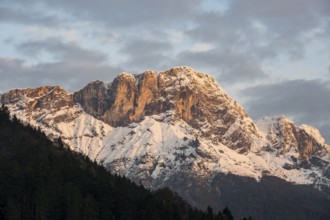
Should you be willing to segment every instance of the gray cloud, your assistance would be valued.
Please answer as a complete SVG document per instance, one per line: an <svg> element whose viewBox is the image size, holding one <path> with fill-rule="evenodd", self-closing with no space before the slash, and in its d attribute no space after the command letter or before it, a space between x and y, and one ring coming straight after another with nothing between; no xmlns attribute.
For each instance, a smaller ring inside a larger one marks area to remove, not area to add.
<svg viewBox="0 0 330 220"><path fill-rule="evenodd" d="M316 0L312 1L308 0L291 0L283 2L277 1L249 0L251 1L233 1L230 13L230 17L236 17L237 19L246 18L250 20L257 19L263 23L268 27L274 31L284 34L288 34L293 35L298 34L302 31L313 28L318 25L320 17L321 16L329 17L329 7L330 3L326 0Z"/></svg>
<svg viewBox="0 0 330 220"><path fill-rule="evenodd" d="M137 68L141 70L147 69L160 68L164 66L169 63L170 58L166 54L171 51L172 47L170 43L162 41L144 40L130 40L119 52L127 56L127 60L124 62L123 66L127 66L129 68Z"/></svg>
<svg viewBox="0 0 330 220"><path fill-rule="evenodd" d="M18 45L16 48L24 54L32 56L38 56L39 54L46 53L56 58L56 61L39 63L35 65L30 65L25 62L25 60L10 58L0 58L0 76L1 80L0 84L0 88L4 91L14 88L21 87L33 87L47 84L56 85L60 85L69 90L74 91L81 88L90 81L98 79L109 81L113 79L123 69L109 65L106 61L106 55L101 52L80 47L74 43L64 43L57 39L46 39L48 40L36 41L27 41Z"/></svg>
<svg viewBox="0 0 330 220"><path fill-rule="evenodd" d="M330 116L329 111L330 107L330 103L329 99L330 95L330 83L323 82L318 80L292 80L275 84L261 85L245 89L241 93L241 95L249 98L245 105L248 111L253 118L258 118L264 116L285 114L291 118L296 122L300 124L304 123L312 125L320 129L322 133L326 138L329 144L330 140Z"/></svg>
<svg viewBox="0 0 330 220"><path fill-rule="evenodd" d="M2 91L3 92L9 89L17 87L23 82L22 77L26 71L26 67L24 65L24 61L19 59L0 58L0 79L1 77L0 83L0 87Z"/></svg>
<svg viewBox="0 0 330 220"><path fill-rule="evenodd" d="M75 43L71 42L63 42L59 39L51 38L53 39L48 39L36 41L28 41L18 44L17 48L20 52L26 55L35 56L41 55L43 53L48 53L52 55L57 59L75 62L79 61L82 62L96 62L100 63L106 61L107 55L99 51L92 49L86 49L81 47Z"/></svg>
<svg viewBox="0 0 330 220"><path fill-rule="evenodd" d="M29 77L30 80L34 78L40 84L57 84L62 86L70 91L76 91L80 89L84 86L90 81L97 80L112 81L114 77L118 75L118 73L122 72L122 69L106 64L100 64L88 62L76 62L76 63L64 61L49 63L45 63L34 66L32 66L29 72L30 76Z"/></svg>
<svg viewBox="0 0 330 220"><path fill-rule="evenodd" d="M128 49L137 42L136 38L144 35L148 35L145 39L145 44L157 42L163 36L152 34L160 30L164 32L177 30L184 31L186 35L190 36L190 40L205 43L213 43L222 54L228 51L234 52L239 61L235 66L230 63L222 62L216 69L214 64L211 69L222 70L222 79L229 82L241 79L248 82L248 79L255 80L258 75L264 78L265 74L261 67L265 61L271 61L284 54L288 55L291 60L300 60L304 58L305 42L312 39L316 36L306 37L310 31L319 27L329 16L329 4L327 0L289 0L285 2L257 0L243 1L229 1L229 8L223 12L201 10L202 0L164 1L143 0L137 2L128 0L120 1L97 1L81 0L78 5L74 0L51 0L43 3L53 8L62 10L67 13L83 20L94 21L104 24L104 28L108 30L115 30L123 35L126 39L117 43L121 44L123 49L121 53L129 59L122 65L137 68L145 68L149 65L160 68L171 65L164 62L181 64L173 59L169 60L168 57L175 57L175 53L168 56L162 50L152 54L143 53L133 57ZM192 55L188 50L182 50L178 57L179 61L185 62L189 56L198 58L209 57L215 54L205 52ZM18 1L27 6L37 4L39 0ZM170 46L167 38L162 38L161 42ZM204 60L199 63L211 63Z"/></svg>
<svg viewBox="0 0 330 220"><path fill-rule="evenodd" d="M42 2L53 8L61 9L80 18L88 20L94 20L115 27L128 27L145 25L166 24L174 24L172 25L180 24L181 19L189 19L192 14L199 9L201 0L182 0L178 1L174 0L163 1L145 0L136 1L126 0L114 0L110 1L96 0L92 1L88 0L80 0L78 4L76 0L50 0ZM20 4L29 5L39 3L39 0L18 0Z"/></svg>
<svg viewBox="0 0 330 220"><path fill-rule="evenodd" d="M186 32L192 39L204 42L212 42L218 45L224 50L231 49L259 60L260 63L267 60L276 58L281 55L286 54L293 60L298 60L304 58L305 46L306 42L317 39L313 31L319 28L321 31L325 32L323 23L330 19L329 1L325 0L317 0L313 1L305 0L274 1L254 0L249 1L231 1L227 11L221 13L213 11L201 14L194 18L195 27Z"/></svg>
<svg viewBox="0 0 330 220"><path fill-rule="evenodd" d="M321 129L323 133L330 131L327 97L329 97L329 85L321 81L293 80L275 84L263 85L257 84L266 79L270 81L282 77L292 70L291 78L301 77L291 61L303 61L311 57L305 56L317 44L325 47L322 57L330 56L329 50L330 16L330 0L289 0L285 1L245 0L228 0L228 9L218 11L216 7L206 10L201 5L206 0L173 0L165 1L143 0L139 1L125 0L120 1L86 0L50 0L46 1L36 0L0 0L0 22L8 24L17 23L23 25L49 27L43 30L47 35L69 29L83 40L76 43L35 36L38 31L32 34L34 41L18 42L22 40L20 36L2 45L16 45L16 54L12 55L13 47L8 49L8 56L17 57L12 59L5 58L6 52L1 52L0 65L0 87L2 91L14 87L31 87L43 84L60 84L71 91L81 88L87 81L98 79L111 80L120 70L138 72L147 69L163 70L176 65L187 65L214 75L221 83L234 88L251 84L257 85L245 90L242 94L247 100L248 110L253 117L275 114L287 114L299 123L309 123ZM85 45L97 45L103 45L107 48L115 49L108 54L94 49L85 48ZM30 66L29 57L42 59L45 54L56 61L44 61ZM28 33L23 31L17 33L17 28L13 28L15 32L8 34L2 31L2 39L8 39L13 36ZM210 45L210 48L202 50L193 50L194 45ZM320 62L324 66L317 68L326 72L329 64ZM316 73L314 78L324 77L326 73ZM171 40L171 34L177 34L179 39ZM306 60L310 65L316 65L313 60ZM109 64L108 61L117 62L115 66ZM60 13L65 19L59 18ZM280 70L284 65L286 70ZM330 134L326 134L329 141Z"/></svg>
<svg viewBox="0 0 330 220"><path fill-rule="evenodd" d="M252 57L232 51L228 50L222 50L221 48L217 48L209 51L200 52L196 52L190 51L184 52L178 55L178 61L186 65L193 66L197 65L205 68L209 68L213 72L219 73L218 78L221 82L228 83L244 82L249 81L253 81L257 79L267 78L267 76L259 65L259 63Z"/></svg>
<svg viewBox="0 0 330 220"><path fill-rule="evenodd" d="M10 59L6 58L0 58L0 77L1 79L0 84L1 92L4 92L13 88L37 87L43 85L60 85L70 91L75 91L81 88L90 81L98 79L102 80L111 81L118 73L122 71L121 69L113 67L109 65L104 64L82 63L84 62L75 63L63 61L51 63L45 63L32 66L27 65L23 60Z"/></svg>
<svg viewBox="0 0 330 220"><path fill-rule="evenodd" d="M21 9L14 9L7 7L0 7L0 22L9 22L22 24L33 25L49 26L53 26L55 27L64 22L63 20L58 17L54 15L46 15L38 11L28 11L28 12Z"/></svg>
<svg viewBox="0 0 330 220"><path fill-rule="evenodd" d="M153 25L158 23L169 24L178 24L178 21L188 17L198 6L199 0L184 0L178 1L174 0L162 1L147 0L135 1L126 0L116 1L105 1L99 0L93 1L85 0L79 1L79 5L75 0L50 0L49 4L59 7L66 6L65 10L70 9L77 15L80 16L80 14L86 15L88 18L92 18L104 22L113 26L129 26L138 24L139 26L143 24L149 24Z"/></svg>

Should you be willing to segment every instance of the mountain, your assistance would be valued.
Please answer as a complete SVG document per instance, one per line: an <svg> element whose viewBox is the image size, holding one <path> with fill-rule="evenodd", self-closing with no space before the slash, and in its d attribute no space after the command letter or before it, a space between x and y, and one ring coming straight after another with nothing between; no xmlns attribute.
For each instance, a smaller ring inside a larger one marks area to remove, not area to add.
<svg viewBox="0 0 330 220"><path fill-rule="evenodd" d="M206 213L195 209L167 188L152 192L147 190L141 186L138 186L127 179L110 174L103 167L92 162L85 156L64 148L59 140L53 143L42 133L29 126L24 126L15 118L11 121L6 108L0 108L0 219L22 219L26 220L33 219L139 219L186 219L233 220L230 212L227 208L221 213L215 215L210 207Z"/></svg>
<svg viewBox="0 0 330 220"><path fill-rule="evenodd" d="M292 206L292 215L298 216L302 219L308 219L312 216L321 219L326 219L330 216L326 211L330 204L330 150L318 130L306 125L297 126L284 116L276 117L265 117L254 122L239 104L229 97L213 78L188 67L176 67L164 72L147 71L139 75L122 73L110 83L98 81L91 82L82 89L72 94L57 86L46 86L33 89L14 89L2 95L1 102L7 106L11 113L26 123L39 128L51 139L61 138L70 149L83 154L107 168L111 172L124 176L151 189L170 187L194 206L205 209L209 204L217 211L228 205L240 216L252 215L257 219L275 219L279 216L283 219L290 219L285 213L279 214L268 207L276 207L279 211ZM243 198L237 199L231 197L235 193ZM310 199L304 200L302 194Z"/></svg>
<svg viewBox="0 0 330 220"><path fill-rule="evenodd" d="M185 67L181 68L174 68L168 71L162 72L158 75L156 71L149 71L137 76L132 74L124 73L120 74L113 82L107 85L100 82L94 82L89 84L81 90L73 94L74 103L79 103L86 112L114 127L122 126L126 126L133 122L141 121L141 117L167 113L172 116L174 121L183 121L201 133L199 136L203 138L207 138L215 144L224 143L232 149L239 149L239 151L248 152L253 145L253 138L257 133L252 121L247 116L242 107L229 97L211 77L202 73L197 72L190 68ZM234 130L228 133L229 128L234 124L236 120L242 124Z"/></svg>

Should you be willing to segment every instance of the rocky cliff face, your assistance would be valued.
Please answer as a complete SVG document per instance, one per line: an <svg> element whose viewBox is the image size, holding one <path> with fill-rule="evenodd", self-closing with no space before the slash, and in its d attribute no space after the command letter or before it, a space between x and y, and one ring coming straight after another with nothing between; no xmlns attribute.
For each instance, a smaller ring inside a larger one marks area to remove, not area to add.
<svg viewBox="0 0 330 220"><path fill-rule="evenodd" d="M329 154L329 147L317 129L311 127L306 125L296 126L294 123L284 116L277 117L265 117L260 119L256 121L257 126L264 132L264 135L268 141L267 147L271 150L276 150L278 154L284 155L291 151L299 152L299 157L296 159L302 160L306 160L313 157L321 157Z"/></svg>
<svg viewBox="0 0 330 220"><path fill-rule="evenodd" d="M86 112L113 126L126 126L130 123L140 121L145 116L155 115L167 112L170 112L178 120L182 119L190 125L200 131L202 136L211 140L215 143L222 143L233 149L237 149L241 152L247 152L256 144L252 141L259 135L254 124L240 105L230 98L210 76L196 71L188 67L178 67L158 74L154 71L148 71L139 75L124 73L120 74L112 83L107 85L97 81L89 84L84 88L78 92L74 93L74 101L80 103Z"/></svg>
<svg viewBox="0 0 330 220"><path fill-rule="evenodd" d="M31 88L25 89L18 89L12 90L7 93L3 94L1 98L1 102L6 105L11 104L15 104L18 102L22 102L22 98L26 102L27 106L26 106L29 111L33 111L37 109L57 110L63 107L73 107L73 102L72 95L68 93L59 86L44 86L33 89Z"/></svg>
<svg viewBox="0 0 330 220"><path fill-rule="evenodd" d="M230 202L232 190L254 201L266 192L270 198L269 206L281 203L276 200L278 192L266 189L270 184L271 188L286 191L281 196L292 195L298 199L300 194L296 191L292 194L292 183L311 185L305 189L318 197L317 201L321 201L327 206L330 184L330 150L318 130L305 125L297 126L285 117L267 117L254 122L248 116L244 109L226 94L213 78L188 67L177 67L163 72L147 71L139 75L121 73L113 82L108 84L100 81L91 82L83 89L73 94L68 93L57 86L46 86L33 89L15 89L2 95L1 102L9 107L11 113L23 121L41 129L52 139L60 137L70 149L82 153L106 167L111 172L125 176L151 189L156 189L167 186L176 191L193 205L203 208L208 204L217 209L224 205L220 201ZM234 204L235 212L250 210L247 204L253 204L243 200ZM317 187L322 191L315 194L312 187ZM306 207L297 203L297 207ZM241 212L246 216L251 213ZM270 176L271 181L265 181ZM265 213L262 219L269 214Z"/></svg>
<svg viewBox="0 0 330 220"><path fill-rule="evenodd" d="M85 111L90 114L113 126L127 126L129 123L139 121L145 114L145 107L153 100L159 97L158 90L158 86L157 73L150 71L138 76L133 74L123 73L118 76L112 83L108 84L98 81L90 83L84 88L78 92L74 93L74 101L81 104ZM158 109L162 107L159 105Z"/></svg>
<svg viewBox="0 0 330 220"><path fill-rule="evenodd" d="M330 154L330 149L328 145L326 144L324 139L316 128L311 127L307 125L302 125L298 127L298 133L297 138L298 144L298 148L300 155L300 159L304 160L313 157L322 157L326 155Z"/></svg>
<svg viewBox="0 0 330 220"><path fill-rule="evenodd" d="M56 125L64 122L72 122L81 112L81 110L75 111L74 108L73 96L60 87L58 86L42 86L37 88L15 89L6 93L1 96L1 103L10 107L11 113L13 113L21 120L26 123L28 123L43 130L51 139L60 137L62 132L56 127Z"/></svg>

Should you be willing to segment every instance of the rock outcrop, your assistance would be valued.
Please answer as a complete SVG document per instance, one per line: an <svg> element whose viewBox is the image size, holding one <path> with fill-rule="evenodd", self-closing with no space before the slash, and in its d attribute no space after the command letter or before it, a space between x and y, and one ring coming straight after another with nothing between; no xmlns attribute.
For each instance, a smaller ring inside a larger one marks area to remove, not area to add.
<svg viewBox="0 0 330 220"><path fill-rule="evenodd" d="M285 155L291 151L299 153L298 160L306 160L313 157L321 157L330 153L329 147L316 129L306 126L297 126L284 116L259 119L256 124L248 116L244 109L225 93L212 77L188 67L176 67L163 72L147 71L139 75L126 73L122 73L109 84L99 81L92 82L79 91L72 94L67 92L58 86L44 86L33 89L14 89L2 95L1 102L7 105L16 105L20 109L25 109L32 113L38 109L55 112L63 108L69 109L78 102L85 112L113 127L127 126L134 122L139 122L147 116L164 115L156 120L174 123L179 120L183 120L198 132L194 134L197 138L202 138L216 145L222 144L240 153L257 152L265 148L275 152L279 155ZM56 122L63 120L72 120L72 116L63 115L56 117ZM33 116L36 120L40 120L44 113L41 111Z"/></svg>
<svg viewBox="0 0 330 220"><path fill-rule="evenodd" d="M27 103L27 107L29 111L33 111L37 109L57 110L63 107L73 107L73 99L72 95L67 92L59 86L43 86L38 88L16 89L12 90L2 95L1 100L2 104L8 105L9 104L15 104L23 99Z"/></svg>
<svg viewBox="0 0 330 220"><path fill-rule="evenodd" d="M113 126L126 126L130 123L139 121L145 116L153 115L170 112L175 119L181 119L200 131L202 136L209 139L214 143L222 143L241 152L248 152L253 145L254 136L258 136L256 128L254 124L242 107L228 96L215 81L212 77L194 70L188 67L177 67L158 74L154 71L148 71L139 75L124 73L120 74L111 84L105 84L98 81L90 83L84 88L73 95L75 102L80 103L86 112L107 123Z"/></svg>
<svg viewBox="0 0 330 220"><path fill-rule="evenodd" d="M330 154L330 149L323 138L320 133L317 129L307 125L302 125L297 128L298 132L297 136L298 148L301 160L305 160L312 157L322 157Z"/></svg>
<svg viewBox="0 0 330 220"><path fill-rule="evenodd" d="M147 71L139 75L122 73L109 84L99 81L94 81L78 92L71 94L56 86L46 86L33 89L16 89L1 95L1 103L7 105L11 113L24 122L39 128L51 139L60 138L71 149L85 155L101 164L112 173L128 177L133 181L155 190L164 187L170 187L193 205L203 209L209 203L214 209L222 209L224 205L230 204L237 213L247 216L250 210L256 207L258 211L253 215L265 219L275 213L267 207L279 207L278 210L284 210L283 199L296 210L305 209L312 212L317 209L307 206L309 199L305 203L295 202L305 198L314 198L315 204L321 203L322 207L329 207L330 183L330 150L317 129L305 125L297 126L285 117L271 117L260 119L255 124L242 107L227 95L212 77L187 67L177 67L163 72ZM298 183L304 186L297 188ZM321 212L328 210L322 208Z"/></svg>
<svg viewBox="0 0 330 220"><path fill-rule="evenodd" d="M268 141L268 145L267 147L271 150L276 150L278 155L279 154L283 155L286 154L290 151L294 151L299 153L299 160L306 160L313 157L321 157L329 154L329 147L317 129L306 125L297 126L290 120L284 116L279 116L277 117L265 117L260 119L256 122L258 127L264 132Z"/></svg>
<svg viewBox="0 0 330 220"><path fill-rule="evenodd" d="M115 127L128 125L129 123L139 121L145 114L145 107L158 97L158 88L157 73L150 71L138 76L133 74L122 73L109 84L104 84L103 82L97 81L90 83L84 88L78 92L74 93L74 101L80 104L84 109L88 113Z"/></svg>

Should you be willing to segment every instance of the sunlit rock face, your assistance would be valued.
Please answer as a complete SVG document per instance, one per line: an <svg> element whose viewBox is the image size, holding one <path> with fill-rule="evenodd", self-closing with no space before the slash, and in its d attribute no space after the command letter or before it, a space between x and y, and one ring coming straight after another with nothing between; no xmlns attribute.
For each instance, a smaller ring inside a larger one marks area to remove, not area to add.
<svg viewBox="0 0 330 220"><path fill-rule="evenodd" d="M297 159L301 161L309 159L313 157L322 157L329 154L329 147L320 133L317 129L307 125L296 126L291 120L284 116L276 116L272 117L265 117L260 119L256 121L257 126L266 134L266 138L268 142L268 148L271 150L276 150L277 154L282 155L288 154L291 152L297 152L298 154Z"/></svg>
<svg viewBox="0 0 330 220"><path fill-rule="evenodd" d="M59 86L43 86L38 88L16 89L12 90L2 95L1 102L6 105L9 104L13 104L19 102L22 98L26 99L28 111L32 111L38 109L59 109L65 106L73 106L73 102L72 95L67 92Z"/></svg>
<svg viewBox="0 0 330 220"><path fill-rule="evenodd" d="M145 116L155 115L171 111L171 113L176 120L182 119L193 127L200 130L202 136L210 139L215 143L222 143L227 144L231 143L229 147L244 152L249 151L254 143L250 136L258 136L255 125L240 105L239 105L227 95L215 81L212 77L194 70L188 67L177 67L167 71L158 73L154 71L147 71L139 75L124 73L120 74L112 83L106 84L98 81L90 83L84 88L73 95L75 102L80 103L86 112L113 126L126 126L130 123L140 121Z"/></svg>
<svg viewBox="0 0 330 220"><path fill-rule="evenodd" d="M222 209L228 204L241 217L251 215L257 219L269 219L276 206L279 211L287 208L284 201L291 205L292 210L298 210L294 215L304 220L299 211L308 207L308 213L313 213L313 217L328 216L328 212L323 212L330 204L330 160L329 147L325 142L318 130L306 125L298 126L284 116L266 117L253 121L247 114L242 107L227 95L212 77L188 67L176 67L163 72L149 71L139 74L120 73L110 84L99 81L91 82L81 90L72 94L65 91L58 86L45 86L32 89L15 89L1 95L0 99L9 109L11 114L42 131L51 139L61 138L65 145L72 150L83 154L102 165L111 172L129 178L133 181L151 189L170 187L193 205L203 209L209 204L216 210ZM313 209L313 204L323 204L317 209ZM301 201L306 197L310 198L299 204L293 201ZM246 198L251 198L247 203Z"/></svg>

